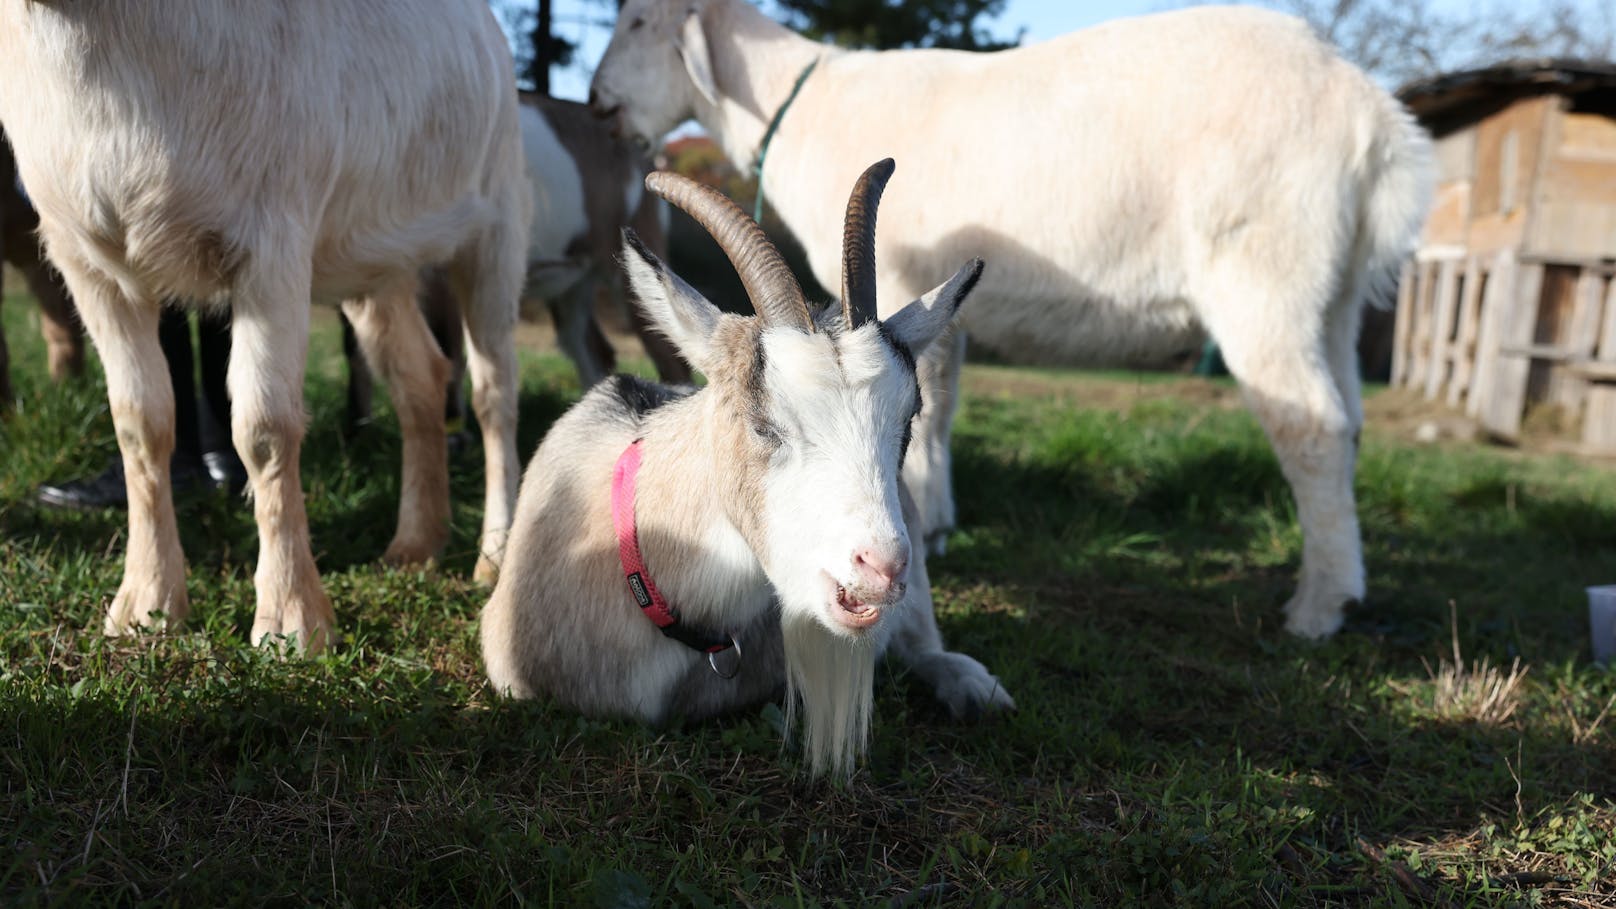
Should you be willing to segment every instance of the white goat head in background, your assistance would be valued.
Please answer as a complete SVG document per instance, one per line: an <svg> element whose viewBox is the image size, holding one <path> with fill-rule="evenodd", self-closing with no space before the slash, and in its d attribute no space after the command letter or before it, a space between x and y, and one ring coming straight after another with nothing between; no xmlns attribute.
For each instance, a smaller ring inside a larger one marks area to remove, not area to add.
<svg viewBox="0 0 1616 909"><path fill-rule="evenodd" d="M610 44L610 52L601 60L593 79L589 100L599 116L614 118L625 136L646 147L686 119L697 115L697 104L718 105L719 99L700 13L701 2L671 3L658 0L628 0L619 12Z"/></svg>

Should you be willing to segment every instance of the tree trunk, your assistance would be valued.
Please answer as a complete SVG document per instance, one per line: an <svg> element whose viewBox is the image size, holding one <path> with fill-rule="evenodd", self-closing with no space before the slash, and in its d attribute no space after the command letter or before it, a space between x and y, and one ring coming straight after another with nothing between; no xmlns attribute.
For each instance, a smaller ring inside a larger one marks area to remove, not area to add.
<svg viewBox="0 0 1616 909"><path fill-rule="evenodd" d="M537 11L531 36L531 43L533 51L530 76L536 92L548 96L550 92L550 68L554 59L555 51L552 35L552 0L537 0Z"/></svg>

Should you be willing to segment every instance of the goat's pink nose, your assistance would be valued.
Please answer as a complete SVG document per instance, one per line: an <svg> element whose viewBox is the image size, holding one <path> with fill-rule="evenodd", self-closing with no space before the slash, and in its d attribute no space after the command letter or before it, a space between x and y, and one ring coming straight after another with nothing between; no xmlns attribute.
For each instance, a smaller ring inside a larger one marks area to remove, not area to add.
<svg viewBox="0 0 1616 909"><path fill-rule="evenodd" d="M884 594L903 585L908 564L907 555L894 556L880 553L873 548L867 547L855 552L853 566L858 581L869 588Z"/></svg>

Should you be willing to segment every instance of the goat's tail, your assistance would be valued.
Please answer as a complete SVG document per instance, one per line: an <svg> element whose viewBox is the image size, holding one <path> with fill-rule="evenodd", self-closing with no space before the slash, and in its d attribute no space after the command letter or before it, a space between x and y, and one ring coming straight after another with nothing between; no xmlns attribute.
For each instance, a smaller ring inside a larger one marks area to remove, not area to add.
<svg viewBox="0 0 1616 909"><path fill-rule="evenodd" d="M348 259L363 266L386 270L408 262L417 265L440 264L447 261L481 231L497 221L498 212L494 203L479 195L467 194L447 207L425 214L405 223L392 225L387 230L368 233L351 239L348 251Z"/></svg>
<svg viewBox="0 0 1616 909"><path fill-rule="evenodd" d="M1399 102L1382 92L1383 105L1375 120L1359 191L1359 217L1353 263L1358 282L1357 297L1378 307L1390 308L1400 268L1413 249L1429 209L1433 184L1433 155L1430 137Z"/></svg>
<svg viewBox="0 0 1616 909"><path fill-rule="evenodd" d="M829 630L813 618L786 610L782 616L782 632L787 673L787 729L792 729L799 710L802 719L801 740L804 756L814 776L828 771L845 779L866 747L872 709L875 651L869 642L850 640Z"/></svg>

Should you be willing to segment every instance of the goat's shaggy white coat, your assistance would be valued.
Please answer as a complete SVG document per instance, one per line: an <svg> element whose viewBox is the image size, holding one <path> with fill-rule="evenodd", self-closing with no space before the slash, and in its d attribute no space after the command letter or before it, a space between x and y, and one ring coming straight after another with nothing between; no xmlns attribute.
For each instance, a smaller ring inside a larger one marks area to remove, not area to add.
<svg viewBox="0 0 1616 909"><path fill-rule="evenodd" d="M1248 7L1203 7L1115 22L1022 48L986 55L937 50L847 52L805 40L765 17L744 0L627 0L592 86L594 104L643 141L656 138L690 115L700 121L738 166L750 167L770 120L807 64L820 59L773 138L762 183L767 197L804 246L817 279L832 283L838 269L836 192L871 158L892 155L912 178L894 186L882 206L888 231L878 244L882 301L906 300L938 281L959 258L980 254L992 264L962 322L972 339L1023 363L1149 364L1214 338L1270 439L1296 497L1304 541L1299 589L1286 608L1288 629L1309 638L1332 634L1341 624L1344 606L1366 593L1352 483L1361 412L1355 348L1363 300L1392 274L1411 247L1430 193L1430 142L1394 100L1291 17ZM905 471L930 536L954 524L947 445L962 345L941 344L920 365L927 406Z"/></svg>
<svg viewBox="0 0 1616 909"><path fill-rule="evenodd" d="M491 578L501 552L516 488L514 325L529 215L510 55L499 26L480 0L323 0L317 3L180 0L136 4L114 0L5 0L0 3L0 110L51 256L66 278L103 363L128 486L129 534L124 579L105 622L109 634L180 621L186 613L184 568L169 490L174 403L155 329L164 299L200 300L232 311L233 347L229 373L234 443L250 474L260 540L253 640L284 635L313 650L327 644L334 620L312 559L297 465L305 418L301 398L311 299L346 302L369 360L388 377L404 427L404 494L390 558L411 562L431 557L447 537L447 486L442 419L444 363L412 301L416 270L425 263L444 262L464 304L476 409L484 434L488 478L479 575Z"/></svg>

